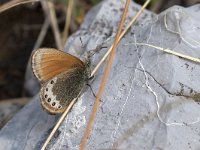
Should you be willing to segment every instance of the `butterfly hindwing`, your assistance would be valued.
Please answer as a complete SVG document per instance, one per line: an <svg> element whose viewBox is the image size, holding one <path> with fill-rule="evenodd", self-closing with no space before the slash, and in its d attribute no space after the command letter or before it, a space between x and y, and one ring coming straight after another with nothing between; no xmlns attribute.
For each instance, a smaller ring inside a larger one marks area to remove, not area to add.
<svg viewBox="0 0 200 150"><path fill-rule="evenodd" d="M41 48L34 51L32 57L32 65L33 71L38 80L42 82L45 82L51 79L57 75L63 72L76 66L80 66L83 67L84 65L84 64L81 60L76 57L58 50L51 48Z"/></svg>
<svg viewBox="0 0 200 150"><path fill-rule="evenodd" d="M40 94L41 103L44 109L48 112L52 114L58 113L62 113L67 107L72 100L78 96L83 88L84 85L86 80L87 80L87 75L86 70L84 67L80 67L80 66L68 70L58 75L47 82L43 84L41 89Z"/></svg>

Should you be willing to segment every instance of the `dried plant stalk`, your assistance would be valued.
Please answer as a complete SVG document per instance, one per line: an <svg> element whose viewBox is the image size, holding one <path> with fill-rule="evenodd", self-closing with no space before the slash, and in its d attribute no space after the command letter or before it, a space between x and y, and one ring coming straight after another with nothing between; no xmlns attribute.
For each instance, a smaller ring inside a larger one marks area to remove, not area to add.
<svg viewBox="0 0 200 150"><path fill-rule="evenodd" d="M0 13L2 13L2 12L14 7L19 5L33 2L37 2L41 0L12 0L6 3L1 6L0 7Z"/></svg>
<svg viewBox="0 0 200 150"><path fill-rule="evenodd" d="M99 90L93 107L86 129L81 142L80 145L80 150L83 150L85 146L87 139L90 133L91 127L93 123L97 110L99 106L99 102L105 86L106 80L108 76L109 72L112 62L117 45L119 41L120 34L125 20L128 9L128 8L130 1L131 0L126 0L125 8L124 8L120 23L118 29L117 33L116 34L114 42L109 59L103 76Z"/></svg>
<svg viewBox="0 0 200 150"><path fill-rule="evenodd" d="M198 58L192 57L188 55L182 54L178 52L176 52L167 48L164 48L157 46L145 43L134 43L137 45L146 46L157 49L158 50L163 51L169 54L170 54L183 58L191 61L200 63L200 59Z"/></svg>
<svg viewBox="0 0 200 150"><path fill-rule="evenodd" d="M150 0L147 0L143 5L138 12L132 19L123 31L120 36L118 40L118 41L121 40L121 39L126 33L131 26L141 14L143 11L147 6L150 2ZM93 70L91 74L91 76L95 76L94 75L97 71L98 69L108 56L110 53L112 49L113 45L108 49L108 50L104 56L96 66Z"/></svg>
<svg viewBox="0 0 200 150"><path fill-rule="evenodd" d="M62 38L63 42L64 44L66 40L67 40L69 32L70 21L72 16L72 12L74 3L74 0L69 0L68 3L68 5L66 13L65 27L63 33L63 40Z"/></svg>
<svg viewBox="0 0 200 150"><path fill-rule="evenodd" d="M46 147L55 133L65 118L69 111L72 107L76 101L78 99L76 98L74 99L72 100L74 101L72 101L64 112L59 119L51 132L43 145L41 149L41 150L45 150Z"/></svg>
<svg viewBox="0 0 200 150"><path fill-rule="evenodd" d="M48 17L50 21L51 25L54 35L56 43L56 45L59 50L63 50L64 44L62 44L62 42L60 32L58 26L56 15L53 3L50 1L42 0L44 1L41 1L44 11L46 15L46 17Z"/></svg>
<svg viewBox="0 0 200 150"><path fill-rule="evenodd" d="M36 49L40 47L43 41L48 29L50 22L49 24L49 19L46 17L42 27L40 31L39 35L33 49L35 50Z"/></svg>

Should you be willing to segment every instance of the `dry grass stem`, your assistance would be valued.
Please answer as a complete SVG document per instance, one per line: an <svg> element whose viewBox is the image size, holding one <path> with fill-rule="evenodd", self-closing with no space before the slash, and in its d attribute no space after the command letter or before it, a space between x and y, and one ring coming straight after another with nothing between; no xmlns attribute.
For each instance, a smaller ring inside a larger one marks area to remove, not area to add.
<svg viewBox="0 0 200 150"><path fill-rule="evenodd" d="M0 7L0 13L2 13L2 12L14 7L18 5L22 5L23 4L35 2L39 1L41 0L12 0L6 3L1 6Z"/></svg>
<svg viewBox="0 0 200 150"><path fill-rule="evenodd" d="M169 49L167 49L157 46L145 43L135 43L133 44L139 45L151 47L165 52L176 56L181 57L183 58L191 61L200 63L200 59L193 57L183 54L179 53Z"/></svg>
<svg viewBox="0 0 200 150"><path fill-rule="evenodd" d="M104 89L107 77L112 63L113 58L117 45L119 41L120 34L125 20L128 9L128 8L130 1L131 0L126 0L125 8L124 8L120 23L118 29L118 30L116 34L114 42L109 59L103 76L99 90L93 107L86 129L81 142L80 145L80 150L83 150L85 146L87 139L90 133L91 127L93 123L95 117L99 104L100 99Z"/></svg>
<svg viewBox="0 0 200 150"><path fill-rule="evenodd" d="M59 119L51 132L43 145L41 149L41 150L45 150L46 148L46 147L55 133L65 118L69 111L72 107L76 101L78 99L76 98L74 99L73 100L69 105L68 107L64 112Z"/></svg>
<svg viewBox="0 0 200 150"><path fill-rule="evenodd" d="M126 33L132 25L141 14L143 11L147 6L150 2L150 0L147 0L143 5L138 12L132 19L123 31L120 36L118 40L119 42L121 39ZM91 74L91 76L95 76L94 75L97 71L98 69L108 56L110 53L113 47L113 44L108 50L104 56L99 62L93 70Z"/></svg>
<svg viewBox="0 0 200 150"><path fill-rule="evenodd" d="M65 43L66 39L67 41L69 31L70 21L72 16L72 12L74 3L74 0L69 0L68 2L68 6L66 11L66 15L65 26L63 33L63 43Z"/></svg>
<svg viewBox="0 0 200 150"><path fill-rule="evenodd" d="M58 26L57 18L56 15L53 3L50 1L41 1L43 7L44 13L45 11L46 17L48 17L49 18L51 25L54 35L55 41L56 41L56 45L59 50L63 50L64 44L62 44L62 42L60 32Z"/></svg>
<svg viewBox="0 0 200 150"><path fill-rule="evenodd" d="M33 49L36 49L40 47L43 41L48 29L49 25L49 20L47 16L46 18L43 25L38 37Z"/></svg>

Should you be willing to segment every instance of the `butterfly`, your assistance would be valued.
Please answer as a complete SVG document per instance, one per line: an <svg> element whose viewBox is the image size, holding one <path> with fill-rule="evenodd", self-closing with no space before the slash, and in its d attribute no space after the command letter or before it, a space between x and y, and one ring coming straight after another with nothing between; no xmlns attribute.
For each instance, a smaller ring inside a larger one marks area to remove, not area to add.
<svg viewBox="0 0 200 150"><path fill-rule="evenodd" d="M73 99L78 97L81 93L89 78L91 72L87 62L83 62L78 58L74 56L59 50L51 48L40 48L33 51L32 56L32 69L34 74L41 84L40 95L40 100L41 104L45 111L46 111L50 114L54 114L61 113L65 110Z"/></svg>

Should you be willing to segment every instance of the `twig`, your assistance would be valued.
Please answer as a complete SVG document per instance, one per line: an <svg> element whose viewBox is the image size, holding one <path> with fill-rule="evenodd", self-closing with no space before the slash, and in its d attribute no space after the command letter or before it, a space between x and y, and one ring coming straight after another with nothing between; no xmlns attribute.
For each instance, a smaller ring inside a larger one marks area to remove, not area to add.
<svg viewBox="0 0 200 150"><path fill-rule="evenodd" d="M57 20L55 11L53 3L50 1L42 1L42 5L46 15L49 18L51 25L54 35L55 39L57 48L60 50L64 50L63 49L64 46L63 46L59 30Z"/></svg>
<svg viewBox="0 0 200 150"><path fill-rule="evenodd" d="M143 11L147 6L151 0L147 0L143 5L139 11L138 12L129 23L123 31L120 36L118 40L119 42L121 39L126 33L131 26L141 14ZM94 75L97 71L98 69L105 60L110 53L113 47L113 44L108 50L104 56L99 62L93 70L91 74L91 76L95 76Z"/></svg>
<svg viewBox="0 0 200 150"><path fill-rule="evenodd" d="M105 86L106 81L111 65L116 48L119 41L120 34L125 20L128 9L128 8L130 1L131 0L126 0L125 8L124 8L120 23L118 29L117 33L116 34L114 42L109 59L103 76L99 90L96 98L95 103L92 110L89 121L86 128L84 135L80 144L80 150L83 150L85 146L86 142L90 132L91 128L92 125L97 111L97 107L98 109L100 99Z"/></svg>
<svg viewBox="0 0 200 150"><path fill-rule="evenodd" d="M29 3L34 2L41 1L39 0L12 0L6 3L1 6L0 7L0 13L2 13L2 12L7 10L18 5Z"/></svg>
<svg viewBox="0 0 200 150"><path fill-rule="evenodd" d="M68 3L68 5L66 13L65 27L63 33L63 43L65 43L65 40L66 42L68 36L69 30L70 21L72 16L72 11L74 3L74 0L69 0Z"/></svg>
<svg viewBox="0 0 200 150"><path fill-rule="evenodd" d="M49 20L47 16L46 18L43 25L38 37L33 49L36 49L40 47L43 41L48 29L49 25Z"/></svg>
<svg viewBox="0 0 200 150"><path fill-rule="evenodd" d="M188 60L200 63L200 59L186 55L179 53L169 49L167 49L153 45L144 43L135 43L133 44L139 45L151 47L165 52L176 56L181 57Z"/></svg>
<svg viewBox="0 0 200 150"><path fill-rule="evenodd" d="M61 116L58 121L49 135L42 147L41 150L45 150L46 147L53 136L63 121L68 113L70 109L71 109L75 102L76 102L77 98L73 99L73 100L69 105L62 115Z"/></svg>

